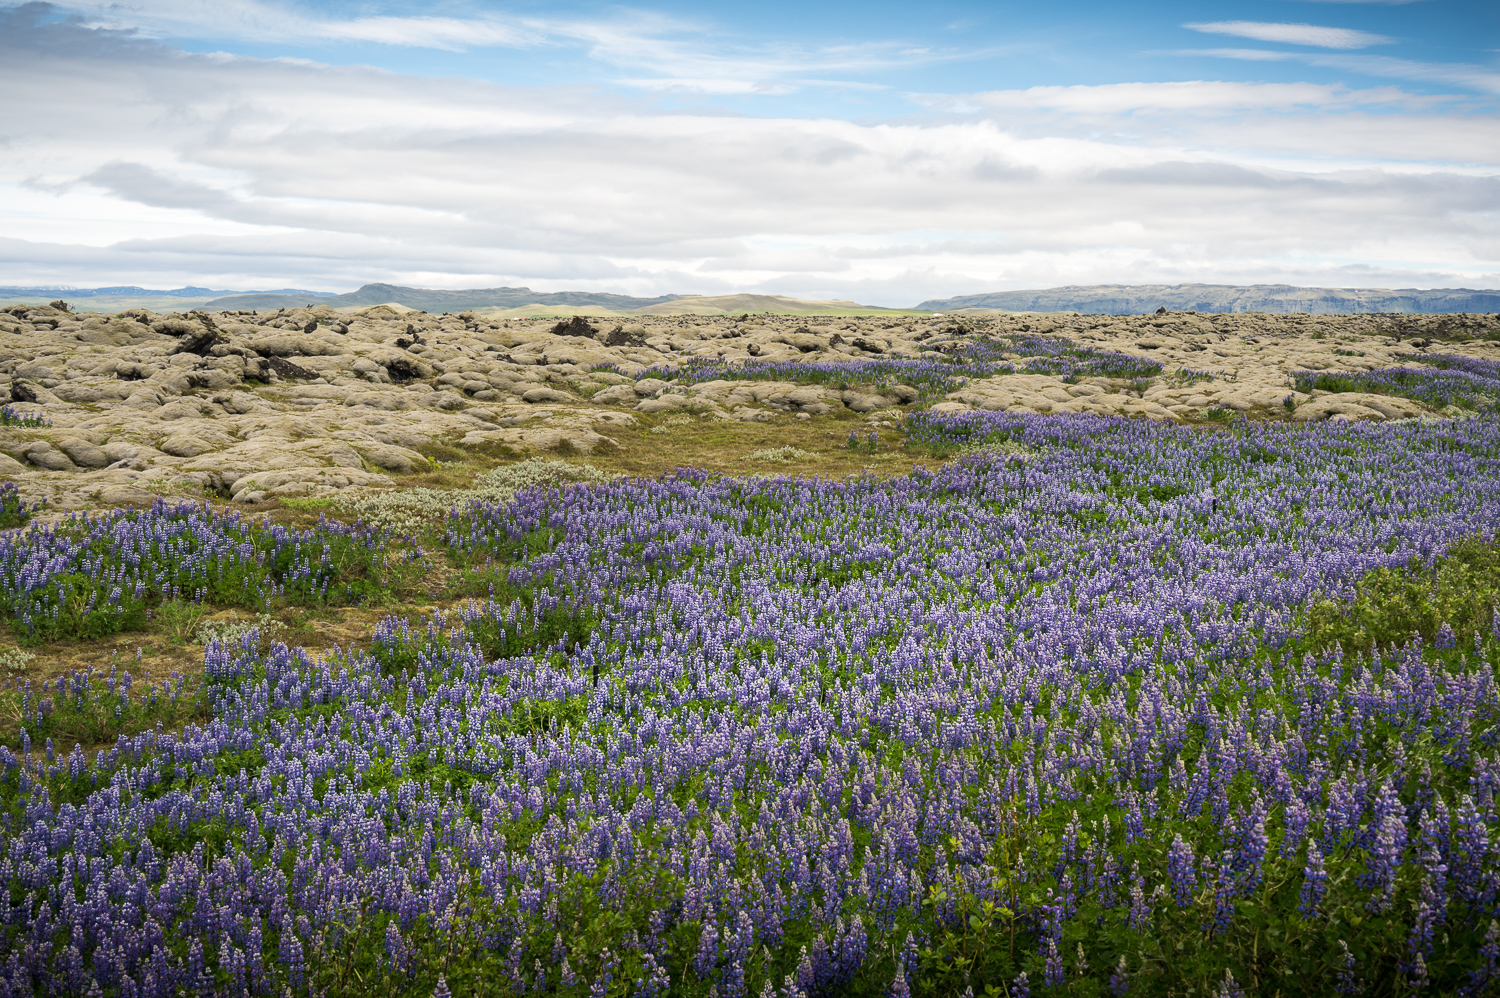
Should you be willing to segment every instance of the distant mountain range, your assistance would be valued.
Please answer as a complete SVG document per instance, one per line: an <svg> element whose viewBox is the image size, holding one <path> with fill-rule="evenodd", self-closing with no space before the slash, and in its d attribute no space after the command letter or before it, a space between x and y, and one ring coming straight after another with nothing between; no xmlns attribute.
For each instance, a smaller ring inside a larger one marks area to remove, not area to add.
<svg viewBox="0 0 1500 998"><path fill-rule="evenodd" d="M1000 292L926 301L914 307L920 311L955 311L969 309L1051 312L1071 311L1089 314L1143 314L1164 306L1168 311L1295 313L1500 313L1500 290L1311 288L1282 285L1235 286L1231 285L1179 284L1175 285L1101 285Z"/></svg>
<svg viewBox="0 0 1500 998"><path fill-rule="evenodd" d="M594 307L617 311L628 311L673 301L682 296L674 295L646 298L604 293L574 292L538 293L526 288L501 288L454 290L419 289L375 283L365 285L351 293L320 297L317 304L335 308L393 303L428 312L453 312L479 308L517 308L529 305ZM304 293L256 293L217 298L206 303L204 307L211 309L267 309L297 307L309 304Z"/></svg>
<svg viewBox="0 0 1500 998"><path fill-rule="evenodd" d="M1500 313L1500 290L1315 288L1280 285L1097 285L986 293L925 301L911 309L888 309L841 300L813 301L762 294L736 294L716 296L666 295L650 298L580 291L536 292L524 287L456 290L421 289L374 282L346 294L292 289L240 292L189 287L161 291L129 286L93 288L45 287L0 287L0 301L62 299L77 302L81 311L116 311L134 306L169 311L203 308L217 310L297 308L313 303L339 308L394 303L429 312L458 312L473 309L502 309L518 315L590 314L734 314L745 312L828 314L995 311L1016 312L1076 312L1088 314L1141 314L1157 310L1239 313Z"/></svg>
<svg viewBox="0 0 1500 998"><path fill-rule="evenodd" d="M135 286L119 286L95 288L80 288L57 286L18 287L0 287L0 299L18 299L52 295L63 298L126 297L174 297L199 299L217 296L248 294L275 294L320 297L332 296L332 292L316 292L289 288L260 292L242 292L194 287L186 287L168 290L147 289Z"/></svg>

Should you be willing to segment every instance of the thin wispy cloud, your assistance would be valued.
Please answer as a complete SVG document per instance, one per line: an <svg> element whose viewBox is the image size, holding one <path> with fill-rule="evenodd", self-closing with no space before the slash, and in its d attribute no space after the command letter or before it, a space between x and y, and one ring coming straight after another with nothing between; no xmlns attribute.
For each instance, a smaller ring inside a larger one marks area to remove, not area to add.
<svg viewBox="0 0 1500 998"><path fill-rule="evenodd" d="M1299 23L1235 21L1193 22L1183 24L1184 28L1201 32L1247 38L1255 40L1345 50L1361 49L1374 45L1392 43L1392 38L1359 30Z"/></svg>
<svg viewBox="0 0 1500 998"><path fill-rule="evenodd" d="M1352 69L1371 76L1460 85L1500 96L1500 71L1490 67L1466 64L1442 64L1374 55L1330 55L1317 56L1309 60L1312 64Z"/></svg>
<svg viewBox="0 0 1500 998"><path fill-rule="evenodd" d="M251 0L139 0L128 5L77 0L62 0L49 6L76 14L89 26L136 30L150 37L183 37L276 44L291 39L314 41L363 41L396 46L455 50L493 46L519 47L544 43L547 37L522 19L492 15L471 17L365 15L343 18L318 16L294 6Z"/></svg>
<svg viewBox="0 0 1500 998"><path fill-rule="evenodd" d="M1022 90L994 91L973 95L969 98L991 108L1041 108L1078 113L1117 113L1146 110L1155 111L1191 111L1217 113L1236 110L1339 109L1413 104L1413 96L1395 87L1384 87L1358 90L1339 85L1300 83L1244 83L1221 81L1166 82L1034 87Z"/></svg>
<svg viewBox="0 0 1500 998"><path fill-rule="evenodd" d="M1244 61L1266 61L1299 62L1309 65L1351 70L1360 74L1375 77L1457 85L1489 94L1500 95L1500 71L1482 65L1426 62L1372 54L1310 53L1255 49L1216 48L1177 50L1174 54L1188 56L1206 56Z"/></svg>
<svg viewBox="0 0 1500 998"><path fill-rule="evenodd" d="M626 8L613 10L607 17L528 16L489 12L474 16L388 15L341 18L313 16L294 6L251 0L223 0L210 4L188 0L144 0L129 7L78 0L59 0L55 8L75 12L90 26L114 29L139 29L152 38L199 37L213 40L270 43L291 39L372 43L391 47L462 52L495 48L534 50L577 49L587 60L622 71L612 82L631 87L686 90L710 94L786 94L808 84L809 73L859 75L891 69L982 58L991 53L983 49L915 47L907 40L874 40L830 46L746 41L710 24Z"/></svg>
<svg viewBox="0 0 1500 998"><path fill-rule="evenodd" d="M309 26L315 37L331 40L365 41L388 45L463 51L476 48L497 47L517 48L545 44L548 35L533 26L494 19L468 19L426 16L404 17L385 16L314 22Z"/></svg>
<svg viewBox="0 0 1500 998"><path fill-rule="evenodd" d="M1241 48L1221 48L1204 49L1183 49L1173 50L1167 54L1182 56L1201 56L1219 58L1226 58L1244 61L1280 62L1293 60L1297 54L1283 50L1276 50Z"/></svg>

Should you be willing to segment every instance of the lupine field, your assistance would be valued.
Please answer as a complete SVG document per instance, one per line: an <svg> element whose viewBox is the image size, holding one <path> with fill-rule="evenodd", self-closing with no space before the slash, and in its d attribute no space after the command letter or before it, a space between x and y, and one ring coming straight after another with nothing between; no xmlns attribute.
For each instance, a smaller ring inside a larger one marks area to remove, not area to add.
<svg viewBox="0 0 1500 998"><path fill-rule="evenodd" d="M699 473L525 490L509 502L457 509L423 554L332 521L298 532L186 505L82 518L0 539L7 616L15 633L87 636L175 598L257 607L271 600L363 600L412 557L448 558L491 594L435 619L385 618L368 649L315 656L250 636L208 646L201 682L132 690L128 675L83 676L26 693L14 740L0 751L0 992L16 995L797 996L1487 994L1500 981L1500 617L1500 426L1487 409L1473 418L1384 424L1235 422L1206 429L1100 417L918 412L907 418L908 447L962 455L938 469L887 479L730 478ZM116 723L117 736L88 750L48 735L80 714ZM173 697L194 701L181 725L128 724ZM1455 367L1411 377L1482 379L1494 372Z"/></svg>
<svg viewBox="0 0 1500 998"><path fill-rule="evenodd" d="M945 352L935 350L921 359L897 358L814 362L770 361L729 362L720 360L698 360L668 368L649 368L639 376L675 378L679 383L705 382L719 379L786 380L815 384L868 385L902 383L915 387L923 396L934 397L957 389L969 378L1014 373L1053 374L1073 383L1084 377L1100 376L1144 380L1162 373L1162 364L1148 358L1083 346L1063 337L1019 334L970 340ZM1194 373L1185 371L1178 374L1192 379Z"/></svg>
<svg viewBox="0 0 1500 998"><path fill-rule="evenodd" d="M1470 410L1493 410L1500 401L1500 363L1456 355L1433 354L1418 358L1422 366L1405 366L1353 373L1297 372L1293 378L1299 390L1367 391L1408 397L1437 406L1453 405Z"/></svg>

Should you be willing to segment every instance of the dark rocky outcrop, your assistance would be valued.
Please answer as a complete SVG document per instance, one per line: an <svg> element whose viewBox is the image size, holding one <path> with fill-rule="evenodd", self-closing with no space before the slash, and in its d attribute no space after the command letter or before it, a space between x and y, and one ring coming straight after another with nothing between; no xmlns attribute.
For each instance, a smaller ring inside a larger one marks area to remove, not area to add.
<svg viewBox="0 0 1500 998"><path fill-rule="evenodd" d="M574 316L570 319L556 323L550 331L553 335L583 337L592 339L597 338L598 330L581 316Z"/></svg>
<svg viewBox="0 0 1500 998"><path fill-rule="evenodd" d="M283 379L295 379L312 380L320 377L317 373L295 364L280 357L272 357L267 359L270 370Z"/></svg>
<svg viewBox="0 0 1500 998"><path fill-rule="evenodd" d="M605 345L610 347L633 346L645 346L645 334L637 329L627 330L617 324L607 335L604 341Z"/></svg>

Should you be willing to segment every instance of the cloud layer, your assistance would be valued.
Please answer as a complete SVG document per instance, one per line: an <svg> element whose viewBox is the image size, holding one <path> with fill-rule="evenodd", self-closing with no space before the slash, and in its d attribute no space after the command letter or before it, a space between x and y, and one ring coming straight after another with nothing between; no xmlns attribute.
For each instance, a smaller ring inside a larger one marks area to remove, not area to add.
<svg viewBox="0 0 1500 998"><path fill-rule="evenodd" d="M1187 281L1419 286L1500 285L1500 130L1492 107L1474 99L1414 96L1398 88L1198 81L1039 88L924 98L919 115L876 122L664 111L650 100L572 88L528 89L287 60L189 54L110 30L40 22L20 11L0 22L0 33L18 40L1 64L0 283L286 285L343 290L368 280L451 287L524 283L540 289L585 288L643 294L758 290L894 304L977 290L1120 281Z"/></svg>

